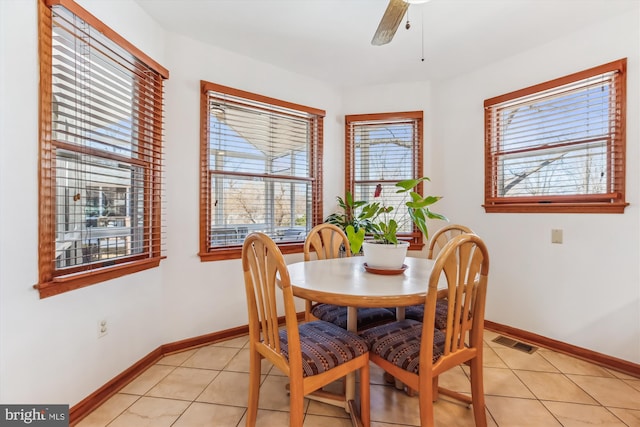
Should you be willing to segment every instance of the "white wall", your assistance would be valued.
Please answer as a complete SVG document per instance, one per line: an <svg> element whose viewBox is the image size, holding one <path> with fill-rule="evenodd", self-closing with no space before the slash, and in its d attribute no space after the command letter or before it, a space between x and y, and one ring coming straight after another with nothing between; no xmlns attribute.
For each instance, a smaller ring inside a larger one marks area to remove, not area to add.
<svg viewBox="0 0 640 427"><path fill-rule="evenodd" d="M489 320L640 364L640 222L638 206L640 199L639 175L637 166L640 149L638 121L640 99L638 95L640 31L640 13L637 9L616 19L593 26L554 42L520 54L471 73L442 81L397 83L392 85L352 88L344 92L344 114L354 114L423 109L425 114L425 174L432 179L427 191L444 197L433 209L449 217L450 223L461 223L471 227L487 241L492 260L486 316ZM627 201L631 203L623 215L599 214L486 214L482 208L484 185L483 100L495 96L618 59L628 56L627 155ZM563 229L564 244L551 244L551 229ZM437 230L442 223L432 222L429 230Z"/></svg>
<svg viewBox="0 0 640 427"><path fill-rule="evenodd" d="M640 283L639 210L640 196L638 163L640 147L638 121L639 113L639 70L640 31L638 10L606 22L460 77L433 83L435 113L433 134L438 162L433 174L443 186L445 198L441 202L445 214L455 215L459 221L470 226L487 240L492 259L486 318L494 321L640 364ZM630 204L623 214L485 214L483 207L483 103L485 99L615 60L628 56L627 95L627 200ZM551 244L551 231L555 228L564 229L564 244Z"/></svg>
<svg viewBox="0 0 640 427"><path fill-rule="evenodd" d="M337 168L342 161L342 118L339 114L340 96L335 90L320 82L241 56L206 45L184 37L172 35L168 38L167 51L169 55L168 66L172 73L166 87L166 158L168 210L168 259L164 262L165 314L165 340L169 342L247 324L246 301L240 260L233 260L202 263L197 255L199 244L198 208L199 204L199 125L200 81L203 80L307 106L326 110L324 143L325 195L336 194L336 187L342 185L342 169ZM287 256L289 262L302 260L302 254Z"/></svg>
<svg viewBox="0 0 640 427"><path fill-rule="evenodd" d="M636 11L602 23L471 73L446 80L428 83L408 82L390 85L354 88L344 92L344 114L370 113L422 109L425 114L425 174L432 179L427 191L444 197L433 209L449 217L450 222L468 225L484 238L489 246L492 260L486 318L493 321L640 364L640 214L637 206L640 199L639 175L637 166L640 149L638 122L639 107L638 86L639 73L640 13ZM623 215L601 214L486 214L482 208L484 185L483 101L488 98L618 59L628 56L627 155L627 201L631 203ZM551 229L563 229L564 244L551 244ZM429 230L437 230L442 223L432 222Z"/></svg>
<svg viewBox="0 0 640 427"><path fill-rule="evenodd" d="M37 1L1 0L0 5L0 115L2 122L0 129L0 234L0 403L76 403L91 393L166 341L163 328L162 267L41 300L32 286L37 283L38 223L38 59ZM151 20L132 2L80 2L162 64L164 44ZM107 318L109 331L106 337L97 339L98 320Z"/></svg>
<svg viewBox="0 0 640 427"><path fill-rule="evenodd" d="M32 286L37 280L38 70L36 1L0 0L0 287L0 403L76 403L162 344L247 324L240 264L238 260L200 263L198 252L198 169L199 83L201 79L326 110L324 172L325 215L335 208L335 196L343 193L343 114L423 109L425 113L426 173L433 178L433 192L445 195L438 208L455 222L469 224L486 239L493 254L488 319L640 363L640 339L638 257L638 122L638 15L623 18L459 78L435 83L407 83L371 88L354 88L342 94L323 83L161 31L131 0L84 0L80 3L171 71L166 87L167 257L158 268L41 300ZM486 215L482 208L482 100L488 97L625 56L629 56L628 199L632 204L623 215ZM550 228L564 228L565 244L550 245ZM109 335L97 339L97 320L108 318ZM287 259L301 260L300 254Z"/></svg>
<svg viewBox="0 0 640 427"><path fill-rule="evenodd" d="M241 269L239 260L201 263L198 256L199 116L199 87L201 79L325 110L325 192L331 200L342 189L342 116L340 112L340 94L323 83L164 32L131 0L84 0L79 3L170 71L170 78L166 84L166 137L167 259L157 268L42 300L31 286L37 282L38 100L37 1L0 0L0 83L2 108L0 134L0 213L2 220L0 226L0 403L77 403L162 344L247 324L247 318ZM97 339L98 320L108 319L109 334ZM303 260L301 255L291 255L289 261Z"/></svg>

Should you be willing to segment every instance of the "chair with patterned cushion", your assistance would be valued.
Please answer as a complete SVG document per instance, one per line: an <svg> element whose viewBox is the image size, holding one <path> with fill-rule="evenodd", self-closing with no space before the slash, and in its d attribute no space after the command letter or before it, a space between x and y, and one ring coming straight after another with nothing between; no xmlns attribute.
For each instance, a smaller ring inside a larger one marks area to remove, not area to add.
<svg viewBox="0 0 640 427"><path fill-rule="evenodd" d="M370 411L369 384L369 355L366 341L357 335L335 325L321 320L298 324L296 309L288 270L281 252L275 243L264 233L251 233L244 241L242 252L242 263L248 308L249 324L250 376L248 407L246 419L246 426L255 426L257 415L261 377L261 360L266 359L289 377L290 426L302 427L304 415L304 397L352 372L360 371L360 411L362 423L369 427ZM279 326L278 306L284 307L285 328ZM344 396L335 396L335 401L343 401L346 410L351 402L344 402ZM327 398L328 392L323 392L323 397Z"/></svg>
<svg viewBox="0 0 640 427"><path fill-rule="evenodd" d="M371 328L359 334L369 342L371 361L402 382L419 393L420 426L434 426L434 412L433 404L438 392L472 405L476 427L483 427L487 424L484 402L482 363L484 315L489 267L489 256L484 242L475 234L462 234L453 238L447 243L438 256L429 279L423 322L407 319ZM437 387L437 377L444 372L462 364L468 364L470 369L471 396ZM447 287L448 314L445 331L435 328L436 303L438 299L438 285L442 280L446 281Z"/></svg>
<svg viewBox="0 0 640 427"><path fill-rule="evenodd" d="M474 233L470 228L459 224L450 224L441 228L433 234L429 242L427 259L435 259L445 245L455 236L465 233ZM445 293L441 293L436 303L435 324L436 328L443 330L446 326L448 304ZM405 318L419 321L423 321L425 305L423 304L405 307ZM398 388L406 387L387 373L383 376L388 383L395 383ZM406 391L409 396L413 396L415 391L407 386Z"/></svg>
<svg viewBox="0 0 640 427"><path fill-rule="evenodd" d="M472 230L464 225L454 224L450 224L440 229L432 235L429 245L427 259L435 259L445 245L454 237L461 234L468 233L473 234ZM436 327L443 330L446 325L446 318L448 305L443 294L436 304ZM405 318L422 321L424 314L424 304L409 306L405 308Z"/></svg>
<svg viewBox="0 0 640 427"><path fill-rule="evenodd" d="M313 228L307 236L304 246L304 261L313 260L312 253L315 253L318 260L337 258L343 256L350 257L351 253L349 241L343 230L333 224L323 223ZM306 300L305 319L309 321L318 319L333 323L343 328L347 329L347 307L325 303L315 303ZM358 308L357 326L358 330L395 320L395 312L385 308Z"/></svg>

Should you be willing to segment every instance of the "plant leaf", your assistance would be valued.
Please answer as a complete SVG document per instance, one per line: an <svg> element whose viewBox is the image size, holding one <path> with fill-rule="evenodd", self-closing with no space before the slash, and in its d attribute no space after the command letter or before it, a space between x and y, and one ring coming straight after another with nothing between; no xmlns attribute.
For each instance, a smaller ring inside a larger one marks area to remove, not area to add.
<svg viewBox="0 0 640 427"><path fill-rule="evenodd" d="M440 200L442 198L439 196L429 196L423 197L416 193L411 192L412 201L406 202L406 206L410 208L420 209L433 204Z"/></svg>
<svg viewBox="0 0 640 427"><path fill-rule="evenodd" d="M427 209L425 209L425 210L427 214L428 218L433 219L437 219L442 220L449 221L447 217L441 214L435 213Z"/></svg>
<svg viewBox="0 0 640 427"><path fill-rule="evenodd" d="M348 190L345 195L347 204L349 207L353 206L353 197L352 195Z"/></svg>
<svg viewBox="0 0 640 427"><path fill-rule="evenodd" d="M355 231L355 229L352 225L348 225L345 229L349 242L351 249L352 254L357 254L359 253L365 238L365 232L364 228L360 228L359 230Z"/></svg>
<svg viewBox="0 0 640 427"><path fill-rule="evenodd" d="M402 180L395 184L395 186L399 187L402 189L397 191L399 193L408 191L415 187L421 182L426 181L430 181L430 178L426 177L421 177L423 178Z"/></svg>

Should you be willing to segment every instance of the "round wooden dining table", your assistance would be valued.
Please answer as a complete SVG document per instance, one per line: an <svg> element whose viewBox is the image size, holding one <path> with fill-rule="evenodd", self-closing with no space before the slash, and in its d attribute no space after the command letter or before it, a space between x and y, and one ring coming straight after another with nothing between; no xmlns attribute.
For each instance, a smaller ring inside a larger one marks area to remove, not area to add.
<svg viewBox="0 0 640 427"><path fill-rule="evenodd" d="M352 309L353 318L349 318L348 329L356 332L355 311L356 307L400 307L424 303L430 275L434 264L434 260L420 258L406 257L403 271L391 272L382 270L375 273L367 271L361 256L301 262L287 265L294 295L307 300L346 306Z"/></svg>

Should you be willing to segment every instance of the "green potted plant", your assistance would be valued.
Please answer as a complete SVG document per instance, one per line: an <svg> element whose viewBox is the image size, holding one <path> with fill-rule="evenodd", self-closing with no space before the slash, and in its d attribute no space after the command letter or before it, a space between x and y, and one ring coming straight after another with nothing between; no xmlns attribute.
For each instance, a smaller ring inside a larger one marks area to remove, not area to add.
<svg viewBox="0 0 640 427"><path fill-rule="evenodd" d="M368 204L366 201L356 201L351 193L347 191L344 198L338 196L336 200L341 211L332 214L327 217L324 222L333 224L341 228L348 235L352 253L356 254L360 253L365 234L374 232L371 219L372 215L368 209L361 209Z"/></svg>
<svg viewBox="0 0 640 427"><path fill-rule="evenodd" d="M403 260L408 246L408 242L398 241L397 232L405 225L403 221L411 221L428 239L428 232L427 219L435 219L448 220L445 216L431 211L430 206L440 200L441 196L422 196L414 190L422 182L431 180L427 177L403 180L394 185L397 189L395 193L404 195L397 207L385 204L380 183L376 188L372 202L360 201L354 201L352 195L347 191L345 199L338 197L338 203L344 212L330 215L326 221L333 223L343 228L348 237L352 252L359 253L364 244L369 248L373 245L385 246L385 251L392 247L400 247L402 254L396 255ZM388 265L396 266L398 262L387 253L381 261L375 261L376 267L393 268ZM398 207L403 205L407 207L408 219ZM364 248L365 258L367 255L367 248ZM369 240L365 240L367 236L371 236ZM369 249L370 253L374 249Z"/></svg>

